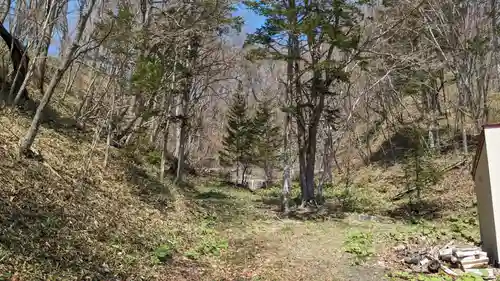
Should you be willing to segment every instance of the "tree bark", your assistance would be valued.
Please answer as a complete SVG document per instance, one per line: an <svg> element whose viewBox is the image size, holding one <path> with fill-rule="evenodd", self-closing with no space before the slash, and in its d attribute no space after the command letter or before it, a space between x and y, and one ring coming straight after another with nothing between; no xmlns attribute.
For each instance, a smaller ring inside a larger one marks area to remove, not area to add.
<svg viewBox="0 0 500 281"><path fill-rule="evenodd" d="M324 147L322 163L323 165L323 170L321 180L318 186L318 197L321 203L323 200L323 188L326 183L330 186L333 185L333 164L332 166L333 155L332 151L333 147L333 140L332 129L330 125L325 125L327 126L326 133L326 137L323 145Z"/></svg>
<svg viewBox="0 0 500 281"><path fill-rule="evenodd" d="M4 26L0 22L0 35L6 44L10 51L10 55L13 66L14 74L12 85L11 92L19 92L22 84L27 74L29 62L29 58L25 48L18 39L14 37L6 30ZM27 90L23 89L21 92L21 98L24 100L28 100L29 98Z"/></svg>
<svg viewBox="0 0 500 281"><path fill-rule="evenodd" d="M162 142L162 151L160 167L160 178L161 182L164 182L164 177L166 166L167 157L168 151L168 138L170 127L170 122L171 118L170 118L172 102L177 81L176 78L177 78L176 74L177 70L177 53L174 47L174 64L172 70L172 77L170 87L170 92L168 98L166 97L167 93L164 93L163 102L162 106L163 106L164 111L163 113L165 117L163 118L167 118L166 123L164 130Z"/></svg>
<svg viewBox="0 0 500 281"><path fill-rule="evenodd" d="M177 154L176 156L178 161L175 182L180 184L183 180L183 174L185 158L186 131L187 127L185 113L184 108L185 110L184 102L181 102L176 113L177 116L182 116L178 126L177 135L177 143L176 148Z"/></svg>
<svg viewBox="0 0 500 281"><path fill-rule="evenodd" d="M313 123L309 129L308 136L306 143L305 168L306 168L305 173L305 185L304 189L305 193L303 194L302 201L303 205L313 202L315 199L315 185L314 176L316 157L317 132L318 124Z"/></svg>
<svg viewBox="0 0 500 281"><path fill-rule="evenodd" d="M166 125L164 129L162 141L161 161L160 164L160 182L164 183L165 175L166 165L168 153L168 140L170 125L170 121L169 118L166 122Z"/></svg>
<svg viewBox="0 0 500 281"><path fill-rule="evenodd" d="M181 96L181 101L177 107L176 114L180 119L177 134L177 157L178 161L175 182L177 183L181 183L183 179L183 173L185 162L185 150L189 111L188 111L191 100L191 94L193 79L193 68L195 65L198 54L199 37L194 33L189 39L190 41L187 47L187 57L186 59L184 83Z"/></svg>
<svg viewBox="0 0 500 281"><path fill-rule="evenodd" d="M52 32L54 24L53 19L57 11L57 4L50 1L48 3L47 11L44 22L42 28L42 38L40 38L36 45L35 56L38 57L42 51L43 46L44 48L44 42L45 44L48 36L50 45L50 37L52 36ZM22 83L14 99L13 104L17 106L23 98L25 89L26 89L28 81L31 77L35 69L36 65L34 61L33 61L27 70L27 74ZM43 61L47 58L43 57L42 59ZM14 93L11 91L10 96ZM47 52L48 50L48 44L47 46Z"/></svg>
<svg viewBox="0 0 500 281"><path fill-rule="evenodd" d="M71 91L75 81L77 75L78 75L81 65L82 64L78 63L76 68L73 73L72 69L71 67L69 74L68 73L68 78L66 83L65 86L61 99L64 101L68 93ZM73 75L70 74L74 73L73 74Z"/></svg>
<svg viewBox="0 0 500 281"><path fill-rule="evenodd" d="M59 3L55 0L47 1L52 4L47 8L47 17L49 18L49 22L47 26L42 31L43 36L39 41L41 51L39 56L40 60L37 71L38 73L38 88L40 93L44 93L45 74L48 51L52 37L54 27L55 23L60 11ZM66 13L62 16L66 17Z"/></svg>
<svg viewBox="0 0 500 281"><path fill-rule="evenodd" d="M111 108L108 116L107 125L107 137L105 153L104 164L103 163L104 168L106 168L108 164L109 158L109 150L112 144L113 139L114 119L115 103L115 99L116 93L113 91L111 98Z"/></svg>

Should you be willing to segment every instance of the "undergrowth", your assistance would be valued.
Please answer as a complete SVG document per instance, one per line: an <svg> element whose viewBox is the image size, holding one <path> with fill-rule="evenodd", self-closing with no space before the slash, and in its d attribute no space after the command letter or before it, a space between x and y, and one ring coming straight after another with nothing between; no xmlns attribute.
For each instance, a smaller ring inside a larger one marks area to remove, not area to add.
<svg viewBox="0 0 500 281"><path fill-rule="evenodd" d="M358 265L364 262L370 257L374 255L373 240L373 234L369 232L355 231L349 233L345 239L344 244L344 251L348 253L352 254L353 260L353 264Z"/></svg>

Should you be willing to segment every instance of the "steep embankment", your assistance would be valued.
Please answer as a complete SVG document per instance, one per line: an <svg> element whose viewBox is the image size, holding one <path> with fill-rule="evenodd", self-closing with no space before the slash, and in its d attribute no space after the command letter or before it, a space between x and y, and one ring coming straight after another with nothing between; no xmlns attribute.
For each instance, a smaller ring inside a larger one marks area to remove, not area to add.
<svg viewBox="0 0 500 281"><path fill-rule="evenodd" d="M103 145L92 141L89 137L54 122L47 128L42 129L34 147L43 157L42 161L31 159L16 160L16 144L29 125L29 119L15 111L3 109L0 113L0 196L0 273L5 275L17 273L24 280L82 280L85 276L94 280L118 276L148 280L168 280L168 276L182 276L175 270L191 266L177 266L178 262L187 263L175 257L165 265L160 260L163 253L155 254L158 249L166 248L165 255L185 250L202 238L192 228L199 211L185 206L182 194L159 183L151 173L145 170L138 155L112 149L109 167L103 168ZM175 236L177 245L172 245Z"/></svg>

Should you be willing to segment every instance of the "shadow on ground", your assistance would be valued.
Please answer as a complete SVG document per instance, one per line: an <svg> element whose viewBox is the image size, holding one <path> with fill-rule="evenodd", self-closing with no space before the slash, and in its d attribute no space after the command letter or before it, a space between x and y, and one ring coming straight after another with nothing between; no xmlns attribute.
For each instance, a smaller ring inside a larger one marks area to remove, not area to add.
<svg viewBox="0 0 500 281"><path fill-rule="evenodd" d="M261 196L261 198L255 199L252 201L259 204L260 208L273 211L278 217L302 221L322 221L336 219L342 219L346 217L345 211L338 204L334 204L328 201L315 207L300 208L301 200L299 197L292 198L290 205L290 212L284 215L281 209L282 205L281 197L277 196L277 192L266 196Z"/></svg>
<svg viewBox="0 0 500 281"><path fill-rule="evenodd" d="M164 202L170 196L167 189L141 170L131 168L131 181L137 189L135 193L115 195L116 189L109 189L98 183L88 184L82 180L77 186L72 180L64 180L54 175L43 163L28 160L10 161L7 151L0 147L0 157L5 160L0 161L0 221L0 273L5 274L21 272L21 280L52 280L54 272L60 280L157 280L141 276L150 276L152 267L151 256L155 249L169 238L164 223L171 205ZM176 272L177 276L191 276L181 280L198 280L194 276L201 276L195 261L184 261L175 259L154 267L155 274ZM161 215L145 211L149 206L162 210ZM59 171L61 177L76 178L65 171ZM140 204L136 198L147 204ZM168 217L175 213L169 212Z"/></svg>
<svg viewBox="0 0 500 281"><path fill-rule="evenodd" d="M369 161L371 163L376 163L387 167L403 161L411 150L417 149L420 144L419 143L418 135L425 137L426 133L415 128L411 127L402 127L388 139L384 141L377 151L371 154ZM442 143L440 153L445 154L462 149L462 136L461 132L456 132L453 138L449 139L447 129L445 128L440 128L439 134L440 134ZM469 151L474 151L478 142L478 136L467 135Z"/></svg>
<svg viewBox="0 0 500 281"><path fill-rule="evenodd" d="M136 188L131 192L142 201L150 205L163 212L173 211L173 202L175 199L168 185L162 183L156 178L150 175L142 168L130 162L127 166L127 180Z"/></svg>
<svg viewBox="0 0 500 281"><path fill-rule="evenodd" d="M83 132L82 128L79 126L74 118L64 116L59 112L50 104L48 104L42 113L41 124L57 132L65 135L76 140L75 134L79 132ZM40 104L39 100L34 99L31 95L27 100L21 101L18 108L23 115L30 119L34 117L37 109ZM5 104L3 105L9 104L8 98L10 87L9 83L0 78L0 103ZM82 140L91 141L90 137L83 134L78 134L78 140Z"/></svg>
<svg viewBox="0 0 500 281"><path fill-rule="evenodd" d="M445 154L448 153L455 151L461 151L463 146L462 144L463 140L462 133L460 132L456 132L453 138L454 139L449 140L447 144L442 146L441 149L441 153ZM473 153L476 149L479 142L479 136L475 136L473 135L467 134L467 141L468 151L472 151Z"/></svg>
<svg viewBox="0 0 500 281"><path fill-rule="evenodd" d="M80 281L87 277L94 279L128 278L121 274L119 269L113 267L103 249L96 248L96 244L88 241L106 241L119 234L111 224L115 223L112 219L107 226L88 216L91 212L93 205L85 196L83 191L77 189L71 190L60 188L61 184L47 179L47 171L33 163L24 162L16 167L0 166L2 172L1 181L4 187L0 201L0 251L7 260L0 267L0 271L4 273L17 271L21 265L14 263L18 260L30 260L30 267L38 278L47 279L51 269L58 268L61 277L74 276L78 272ZM29 181L24 181L21 188L8 189L8 185L16 181L18 170L24 170L24 176L29 177ZM82 202L78 208L69 208L68 202ZM81 233L82 230L90 231L90 232Z"/></svg>
<svg viewBox="0 0 500 281"><path fill-rule="evenodd" d="M301 202L299 198L294 198L291 203L292 210L288 216L290 219L303 220L314 220L318 221L334 219L342 219L351 214L360 214L359 220L393 220L405 222L410 222L423 219L431 221L441 219L446 211L448 210L446 204L442 204L438 199L424 199L417 202L409 203L408 200L401 200L381 209L379 206L373 207L367 202L355 197L351 198L345 198L337 196L326 196L325 201L318 207L303 209L298 208ZM270 192L260 195L260 197L252 200L262 208L274 211L277 216L281 216L281 199L278 191L274 192Z"/></svg>
<svg viewBox="0 0 500 281"><path fill-rule="evenodd" d="M399 204L395 207L385 212L384 215L392 218L398 220L411 222L417 220L423 219L428 220L436 220L442 218L443 214L443 205L433 201L425 200L421 200L423 201L409 203L405 202Z"/></svg>
<svg viewBox="0 0 500 281"><path fill-rule="evenodd" d="M198 194L193 198L201 200L209 199L213 199L220 200L229 199L233 198L228 195L219 191L215 191L212 190L205 192L202 192Z"/></svg>
<svg viewBox="0 0 500 281"><path fill-rule="evenodd" d="M83 129L79 126L74 118L64 116L55 109L49 104L45 108L43 112L42 119L42 125L46 126L51 129L59 133L75 139L91 141L91 137L83 133ZM40 103L41 102L30 99L24 103L22 108L27 117L31 119L33 118ZM78 133L78 137L74 136Z"/></svg>
<svg viewBox="0 0 500 281"><path fill-rule="evenodd" d="M212 191L203 192L196 195L192 198L193 203L205 213L215 218L220 223L226 224L229 223L244 223L251 222L257 219L265 217L262 214L256 210L244 200L232 197L225 193L218 191L210 190Z"/></svg>
<svg viewBox="0 0 500 281"><path fill-rule="evenodd" d="M416 132L416 129L412 127L402 127L388 139L385 140L379 148L379 149L372 154L369 160L372 163L377 163L381 165L388 166L393 165L404 160L408 152L411 150L417 149L419 145L419 139L415 137L415 135L423 132Z"/></svg>

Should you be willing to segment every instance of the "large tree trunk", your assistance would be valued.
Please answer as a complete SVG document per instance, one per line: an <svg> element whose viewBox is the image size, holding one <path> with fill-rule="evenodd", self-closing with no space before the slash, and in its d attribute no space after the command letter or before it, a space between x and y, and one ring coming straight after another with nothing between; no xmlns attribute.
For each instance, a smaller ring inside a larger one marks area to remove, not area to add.
<svg viewBox="0 0 500 281"><path fill-rule="evenodd" d="M29 58L24 47L18 39L14 37L6 30L4 26L0 22L0 35L4 41L11 52L10 54L11 60L13 64L13 73L12 92L18 92L27 74L29 61ZM24 101L29 99L28 93L26 89L21 91L21 99Z"/></svg>
<svg viewBox="0 0 500 281"><path fill-rule="evenodd" d="M303 179L301 183L302 187L302 202L301 206L303 207L311 203L315 205L315 185L314 176L316 157L316 150L318 129L323 111L325 99L325 88L319 72L315 72L312 80L313 84L311 88L311 96L314 101L314 105L311 113L308 117L305 112L299 113L302 115L301 119L301 123L299 131L299 148L302 159L301 168L301 176ZM308 122L303 121L308 119Z"/></svg>
<svg viewBox="0 0 500 281"><path fill-rule="evenodd" d="M265 160L263 165L265 176L265 182L264 186L268 186L272 184L273 184L274 180L273 168L271 164L268 160Z"/></svg>
<svg viewBox="0 0 500 281"><path fill-rule="evenodd" d="M162 156L160 166L160 179L162 183L164 180L164 175L165 171L168 152L167 147L168 149L168 138L170 127L171 113L171 109L173 98L173 93L174 93L177 81L176 78L177 78L176 74L177 70L177 53L175 48L174 50L174 63L172 71L172 77L170 87L170 91L167 98L167 93L164 93L163 98L163 103L162 105L164 118L167 118L163 136L162 141Z"/></svg>
<svg viewBox="0 0 500 281"><path fill-rule="evenodd" d="M181 101L178 106L176 115L180 118L177 134L177 157L178 161L175 182L180 183L182 182L186 155L186 140L188 125L189 108L191 100L191 93L193 82L193 69L195 66L198 55L199 37L195 34L193 34L187 47L187 53L188 55L185 62L185 73L183 91L180 99Z"/></svg>
<svg viewBox="0 0 500 281"><path fill-rule="evenodd" d="M185 151L187 124L186 119L184 115L185 114L183 109L181 110L184 112L176 112L179 117L179 113L182 117L180 121L179 120L179 124L177 132L177 141L176 148L177 154L176 156L178 161L177 166L175 182L180 184L183 180L185 156ZM182 104L181 107L185 107Z"/></svg>
<svg viewBox="0 0 500 281"><path fill-rule="evenodd" d="M302 203L304 203L304 200L303 200L306 196L306 162L306 155L305 130L299 125L297 137L298 137L299 165L299 182L301 189L301 193Z"/></svg>
<svg viewBox="0 0 500 281"><path fill-rule="evenodd" d="M283 129L283 152L284 156L283 161L283 176L282 199L282 210L285 214L289 212L290 191L291 187L290 160L289 134L290 124L290 114L287 110L285 113ZM293 64L291 60L289 60L288 64L287 77L288 75L287 84L287 88L285 92L285 106L288 107L290 106L290 102L293 76ZM289 53L292 51L289 47Z"/></svg>
<svg viewBox="0 0 500 281"><path fill-rule="evenodd" d="M333 167L332 163L333 159L333 135L332 129L330 125L325 125L327 126L326 133L326 137L323 145L324 147L322 163L323 167L323 170L320 182L318 186L318 197L321 202L323 201L323 188L325 184L329 185L329 186L333 185Z"/></svg>
<svg viewBox="0 0 500 281"><path fill-rule="evenodd" d="M160 182L164 182L165 175L166 165L168 154L168 139L170 127L170 120L167 120L166 126L165 126L162 139L162 149L161 153L160 172Z"/></svg>
<svg viewBox="0 0 500 281"><path fill-rule="evenodd" d="M308 138L306 142L305 169L305 182L304 193L302 196L302 202L304 206L304 204L314 202L315 198L315 185L314 176L316 158L317 128L318 124L311 124L308 134Z"/></svg>

